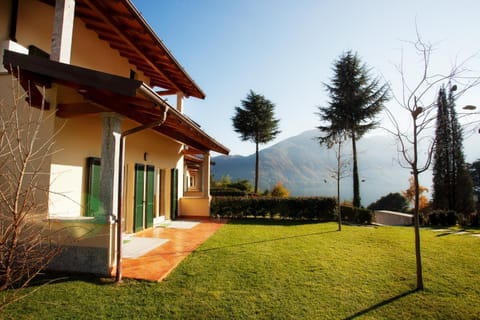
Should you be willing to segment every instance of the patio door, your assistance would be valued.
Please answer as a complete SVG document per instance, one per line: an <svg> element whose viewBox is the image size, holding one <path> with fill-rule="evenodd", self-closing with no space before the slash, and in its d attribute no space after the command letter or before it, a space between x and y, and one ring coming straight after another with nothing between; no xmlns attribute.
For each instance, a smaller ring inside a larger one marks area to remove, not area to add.
<svg viewBox="0 0 480 320"><path fill-rule="evenodd" d="M154 166L141 164L135 164L135 176L134 209L134 233L153 226L154 206L154 177L155 179L154 170L155 172Z"/></svg>

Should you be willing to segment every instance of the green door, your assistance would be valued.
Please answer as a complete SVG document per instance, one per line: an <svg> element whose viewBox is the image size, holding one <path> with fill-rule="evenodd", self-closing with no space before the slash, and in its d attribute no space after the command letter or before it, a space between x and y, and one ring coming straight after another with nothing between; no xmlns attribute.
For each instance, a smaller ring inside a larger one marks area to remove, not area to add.
<svg viewBox="0 0 480 320"><path fill-rule="evenodd" d="M85 212L85 216L95 217L100 215L100 177L101 163L100 158L89 157L87 160L87 186Z"/></svg>
<svg viewBox="0 0 480 320"><path fill-rule="evenodd" d="M148 228L153 227L154 207L154 184L155 176L154 172L155 172L154 166L148 165L146 167L147 172L146 175L146 195L145 200L146 198L145 209L145 226Z"/></svg>
<svg viewBox="0 0 480 320"><path fill-rule="evenodd" d="M143 230L144 214L144 200L145 178L145 166L142 164L135 164L135 183L134 206L134 232L137 232Z"/></svg>
<svg viewBox="0 0 480 320"><path fill-rule="evenodd" d="M171 220L176 220L178 216L178 169L174 168L172 169L171 170Z"/></svg>

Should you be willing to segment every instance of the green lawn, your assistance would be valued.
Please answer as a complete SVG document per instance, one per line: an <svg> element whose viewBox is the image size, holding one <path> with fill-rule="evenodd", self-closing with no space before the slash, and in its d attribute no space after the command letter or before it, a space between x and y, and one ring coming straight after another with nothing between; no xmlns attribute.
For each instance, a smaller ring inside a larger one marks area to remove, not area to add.
<svg viewBox="0 0 480 320"><path fill-rule="evenodd" d="M165 281L158 283L131 281L116 285L105 279L76 277L41 288L29 297L7 308L0 318L15 319L254 319L480 319L480 238L467 235L456 235L424 229L422 234L425 292L414 292L415 268L412 227L343 226L343 232L337 232L335 223L321 223L232 221L221 229L177 268Z"/></svg>

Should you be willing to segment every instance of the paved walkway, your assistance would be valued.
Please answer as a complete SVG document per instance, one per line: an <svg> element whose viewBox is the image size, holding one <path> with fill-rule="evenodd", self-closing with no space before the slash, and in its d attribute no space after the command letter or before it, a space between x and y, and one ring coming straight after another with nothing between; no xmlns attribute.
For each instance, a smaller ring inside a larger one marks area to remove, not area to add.
<svg viewBox="0 0 480 320"><path fill-rule="evenodd" d="M157 238L168 239L168 241L138 258L123 258L122 263L123 267L122 272L124 278L130 278L154 281L161 281L186 257L197 248L219 229L225 224L226 220L219 220L207 218L186 218L181 217L180 221L199 222L192 227L188 228L178 225L177 228L174 221L170 227L157 227L135 234L135 237Z"/></svg>

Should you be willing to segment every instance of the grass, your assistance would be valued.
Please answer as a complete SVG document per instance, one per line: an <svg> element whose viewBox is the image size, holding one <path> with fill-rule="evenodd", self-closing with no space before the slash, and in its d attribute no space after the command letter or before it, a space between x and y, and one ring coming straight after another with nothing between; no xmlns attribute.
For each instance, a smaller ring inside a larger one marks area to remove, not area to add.
<svg viewBox="0 0 480 320"><path fill-rule="evenodd" d="M415 292L415 265L413 243L413 229L409 227L374 227L344 226L343 232L337 232L335 223L325 224L269 221L232 221L221 229L189 257L162 283L154 283L129 280L120 285L112 284L110 280L87 277L73 277L65 281L43 287L24 300L8 307L0 316L7 319L269 319L480 319L480 285L479 258L480 238L469 236L422 230L422 250L426 291Z"/></svg>

